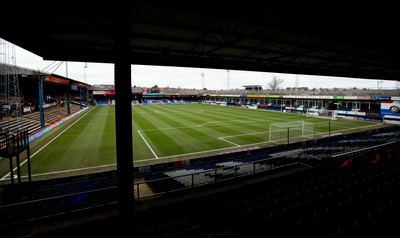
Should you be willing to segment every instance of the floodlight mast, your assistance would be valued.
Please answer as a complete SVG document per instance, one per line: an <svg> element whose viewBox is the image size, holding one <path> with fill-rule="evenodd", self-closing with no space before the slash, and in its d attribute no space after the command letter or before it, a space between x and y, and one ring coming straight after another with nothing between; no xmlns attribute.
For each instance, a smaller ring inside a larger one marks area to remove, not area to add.
<svg viewBox="0 0 400 238"><path fill-rule="evenodd" d="M230 81L229 83L230 79L229 74L229 69L227 69L227 90L229 90L230 84L229 86Z"/></svg>
<svg viewBox="0 0 400 238"><path fill-rule="evenodd" d="M204 89L204 73L201 73L202 81L202 89Z"/></svg>
<svg viewBox="0 0 400 238"><path fill-rule="evenodd" d="M86 73L87 67L87 62L85 62L84 69L84 82L87 83L86 79L87 81L87 79L86 75L87 77Z"/></svg>

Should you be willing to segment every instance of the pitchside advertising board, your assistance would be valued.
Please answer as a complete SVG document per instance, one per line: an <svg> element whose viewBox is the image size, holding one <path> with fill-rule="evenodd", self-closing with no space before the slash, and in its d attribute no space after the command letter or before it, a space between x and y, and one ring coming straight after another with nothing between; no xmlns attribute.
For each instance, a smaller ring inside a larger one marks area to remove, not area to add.
<svg viewBox="0 0 400 238"><path fill-rule="evenodd" d="M384 120L388 121L387 120L399 121L400 123L400 97L374 97L375 100L381 100L381 116Z"/></svg>

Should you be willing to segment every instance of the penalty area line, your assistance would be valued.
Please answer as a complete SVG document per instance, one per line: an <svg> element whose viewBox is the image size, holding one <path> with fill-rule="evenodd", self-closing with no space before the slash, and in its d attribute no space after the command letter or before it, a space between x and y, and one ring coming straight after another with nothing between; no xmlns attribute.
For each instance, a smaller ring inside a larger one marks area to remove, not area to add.
<svg viewBox="0 0 400 238"><path fill-rule="evenodd" d="M149 149L155 157L157 160L158 158L158 157L151 147L146 140L140 131L141 130L137 130L139 134L145 143L148 147Z"/></svg>

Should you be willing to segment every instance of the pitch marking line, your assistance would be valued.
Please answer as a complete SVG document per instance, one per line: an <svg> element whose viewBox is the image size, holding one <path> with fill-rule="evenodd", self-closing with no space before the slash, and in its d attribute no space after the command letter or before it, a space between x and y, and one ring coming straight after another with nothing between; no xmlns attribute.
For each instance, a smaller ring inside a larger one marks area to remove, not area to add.
<svg viewBox="0 0 400 238"><path fill-rule="evenodd" d="M32 175L32 177L37 177L49 175L56 174L65 173L69 173L79 171L84 171L92 169L106 168L107 167L116 166L116 164L110 164L106 165L102 165L89 167L81 168L71 169L59 171L51 172L36 174ZM28 178L28 176L26 175L22 176L20 177L22 178ZM10 174L7 174L8 178L10 178ZM16 177L16 175L13 176Z"/></svg>
<svg viewBox="0 0 400 238"><path fill-rule="evenodd" d="M237 148L237 144L235 146L209 150L200 151L188 153L178 154L166 156L164 156L157 158L157 159L164 159L181 157L185 156L189 156L198 154L202 154L220 151ZM247 144L240 146L242 147L257 146L261 146L261 145L270 143L273 144L279 144L278 141L280 140L271 141L267 140L260 142ZM147 161L151 161L156 159L156 158L148 158L150 159L146 159L138 160L137 162ZM331 133L350 130L355 128L348 128L350 129L346 129L331 131ZM265 132L260 132L241 134L242 135L255 134L263 133L267 133L269 131L263 131ZM359 127L356 128L365 128L377 126L374 123L374 125L371 125ZM322 135L327 133L329 132L321 132L317 133L314 133L314 135ZM220 138L222 138L235 137L240 135L236 135L232 136L226 136ZM229 142L229 143L233 144L230 142Z"/></svg>
<svg viewBox="0 0 400 238"><path fill-rule="evenodd" d="M228 140L225 138L239 137L244 136L258 134L262 134L267 132L256 132L252 133L247 133L236 135L227 136L219 137L217 138L226 142L234 145L238 147L240 147L242 146L238 144Z"/></svg>
<svg viewBox="0 0 400 238"><path fill-rule="evenodd" d="M69 126L62 131L61 133L56 136L43 146L30 156L31 159L42 150L50 144L70 128L73 126L84 117L92 110L94 109L94 107L90 109L78 119ZM0 180L4 180L9 177L11 173L10 172L3 177ZM27 158L26 160L20 163L20 167L21 166L27 162ZM18 170L17 169L17 167L12 170L14 171Z"/></svg>
<svg viewBox="0 0 400 238"><path fill-rule="evenodd" d="M245 133L241 134L226 136L220 137L223 138L238 137L250 135L261 134L269 132L270 131L263 131L261 132Z"/></svg>
<svg viewBox="0 0 400 238"><path fill-rule="evenodd" d="M212 126L225 125L241 124L248 123L253 123L266 122L266 120L264 119L262 120L238 120L220 121L212 121L203 123L198 125L197 127L201 127L207 125L212 124Z"/></svg>
<svg viewBox="0 0 400 238"><path fill-rule="evenodd" d="M157 160L158 158L158 157L151 147L148 143L147 141L142 134L140 130L137 130L139 134L145 143L148 147L149 149L155 157Z"/></svg>
<svg viewBox="0 0 400 238"><path fill-rule="evenodd" d="M242 147L240 145L225 139L222 137L218 137L218 139L222 140L228 143L235 145L237 147Z"/></svg>
<svg viewBox="0 0 400 238"><path fill-rule="evenodd" d="M222 151L222 152L229 149L234 149L238 147L234 146L230 147L226 147L218 149L208 150L194 152L181 154L177 154L168 156L159 157L158 159L162 159L175 158L184 156L188 156L192 155L208 153L213 152ZM138 160L137 162L149 161L156 160L156 158L149 158L151 159L146 159Z"/></svg>

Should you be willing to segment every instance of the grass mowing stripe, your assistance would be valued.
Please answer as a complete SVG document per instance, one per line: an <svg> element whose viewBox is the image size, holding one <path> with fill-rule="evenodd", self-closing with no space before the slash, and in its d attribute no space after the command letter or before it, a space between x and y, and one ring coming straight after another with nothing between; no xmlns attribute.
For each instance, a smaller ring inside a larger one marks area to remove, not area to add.
<svg viewBox="0 0 400 238"><path fill-rule="evenodd" d="M140 131L147 142L160 159L168 158L185 158L185 156L205 156L220 153L224 151L237 149L237 145L244 147L255 145L262 147L272 145L266 138L270 123L278 123L290 121L309 121L314 123L314 131L320 135L328 134L329 125L332 133L341 131L344 133L362 130L362 126L369 126L377 123L352 120L330 120L307 117L303 115L262 110L256 110L208 105L197 104L192 105L170 105L132 106L132 117L134 156L135 163L141 160L151 160L154 156L146 145L138 131ZM38 153L32 161L32 174L40 174L53 173L57 171L79 171L85 168L96 168L96 166L109 166L107 161L111 160L111 164L115 164L115 108L111 107L96 107L79 122L87 125L76 125L58 139ZM74 150L79 151L80 155L75 155ZM92 135L80 135L82 134L94 134ZM94 152L86 152L85 149ZM61 148L62 144L66 148Z"/></svg>
<svg viewBox="0 0 400 238"><path fill-rule="evenodd" d="M116 132L115 123L115 107L106 107L106 119L97 128L98 132L94 134L102 133L99 135L100 141L98 152L98 156L93 158L93 159L97 161L97 164L110 164L116 162L116 147L115 145L116 141L116 137L115 130ZM93 150L97 150L94 147Z"/></svg>
<svg viewBox="0 0 400 238"><path fill-rule="evenodd" d="M189 122L189 117L176 117L174 113L170 110L168 114L166 113L157 113L152 115L158 116L163 122L169 125L169 127L158 129L161 130L168 130L168 134L176 134L175 138L181 138L180 142L184 148L188 151L200 151L207 150L210 148L222 148L227 147L226 143L221 143L218 138L227 134L227 132L231 133L235 132L239 133L239 131L233 129L231 124L229 124L229 128L227 129L222 126L218 128L205 127L201 128L197 126L184 126L187 125L194 125L190 120ZM153 107L156 112L162 110L163 106ZM155 129L151 129L154 133L158 133ZM150 136L149 131L145 130L149 137ZM230 141L224 140L226 142L232 144ZM220 120L224 119L223 117L219 117ZM220 129L218 130L223 133L220 133L215 129ZM238 145L234 143L235 146L240 146ZM220 136L216 136L219 134Z"/></svg>
<svg viewBox="0 0 400 238"><path fill-rule="evenodd" d="M168 134L161 130L157 130L157 136L152 136L147 133L142 134L148 138L149 145L150 145L156 154L161 155L165 153L165 150L174 150L178 153L183 153L184 151L177 142L177 138L173 138ZM166 127L162 120L150 113L146 115L145 119L141 114L137 114L135 119L140 127L142 122L143 123L148 126L151 125L150 128L156 127L160 125L162 127ZM146 105L143 111L151 111ZM168 147L164 148L167 143ZM143 132L142 126L140 129ZM153 105L148 107L154 107ZM163 151L160 151L159 148Z"/></svg>
<svg viewBox="0 0 400 238"><path fill-rule="evenodd" d="M101 146L99 138L100 138L98 127L103 129L106 117L102 117L96 116L98 112L103 110L104 108L100 107L96 107L92 112L69 128L68 133L64 133L62 137L59 137L51 144L52 150L46 150L37 155L41 158L48 158L45 163L39 163L35 165L39 167L37 170L38 173L47 172L47 167L57 168L61 167L65 169L74 169L76 168L97 165L97 161L92 159L97 157Z"/></svg>
<svg viewBox="0 0 400 238"><path fill-rule="evenodd" d="M56 136L48 142L43 146L36 151L31 155L30 156L31 159L40 152L47 147L61 136L72 127L81 120L85 117L90 113L92 112L94 108L93 108L89 110L78 119L62 131ZM20 162L21 174L28 174L27 167L23 166L27 161L27 160ZM31 161L31 171L38 170L33 167L35 163L34 162L36 161ZM3 180L11 174L9 173L8 172L5 176L0 179L1 180ZM14 171L18 168L16 168L12 171Z"/></svg>
<svg viewBox="0 0 400 238"><path fill-rule="evenodd" d="M157 135L160 131L168 135L176 144L179 148L167 147L163 148L163 150L160 150L162 156L177 154L176 151L177 150L184 152L191 151L198 149L203 150L201 149L206 148L211 145L203 145L208 141L202 138L209 138L209 136L202 131L192 127L184 126L189 123L186 119L179 117L173 116L173 114L157 113L155 114L148 114L147 120L153 120L155 124L160 125L160 130L145 131L146 135L151 139L157 137ZM152 110L156 110L161 106L155 107L153 105ZM174 127L179 129L169 129ZM168 127L167 131L163 130ZM167 140L166 143L170 143Z"/></svg>
<svg viewBox="0 0 400 238"><path fill-rule="evenodd" d="M146 140L143 136L141 132L140 131L139 129L138 132L141 137L145 143L148 147L150 151L151 151L155 158L158 158L157 154L156 154Z"/></svg>
<svg viewBox="0 0 400 238"><path fill-rule="evenodd" d="M162 114L158 115L161 120L170 126L168 128L176 128L172 130L168 130L168 133L172 135L181 145L185 150L185 152L194 151L199 151L206 150L210 148L220 148L226 147L225 143L222 143L211 136L215 131L211 129L203 128L199 128L196 126L185 126L188 125L193 125L193 122L191 122L191 117L184 117L176 116L171 110L169 114ZM163 127L159 130L164 130L165 128ZM178 108L181 109L181 107Z"/></svg>

